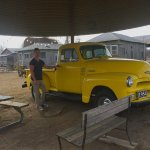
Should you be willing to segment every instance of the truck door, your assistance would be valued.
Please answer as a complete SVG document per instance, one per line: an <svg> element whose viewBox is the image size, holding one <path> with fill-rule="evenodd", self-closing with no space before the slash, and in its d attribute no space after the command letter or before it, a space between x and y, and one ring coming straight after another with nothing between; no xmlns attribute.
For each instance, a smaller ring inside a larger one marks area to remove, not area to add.
<svg viewBox="0 0 150 150"><path fill-rule="evenodd" d="M56 69L56 76L57 88L59 91L75 93L81 93L81 89L80 72L80 61L79 61L77 53L75 48L65 48L60 51L59 60L59 62Z"/></svg>

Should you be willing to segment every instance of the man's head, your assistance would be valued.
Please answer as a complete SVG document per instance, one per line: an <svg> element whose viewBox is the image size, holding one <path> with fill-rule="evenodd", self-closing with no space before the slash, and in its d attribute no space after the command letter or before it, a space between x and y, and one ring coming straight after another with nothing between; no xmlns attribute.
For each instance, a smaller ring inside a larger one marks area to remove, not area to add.
<svg viewBox="0 0 150 150"><path fill-rule="evenodd" d="M40 59L40 52L39 48L35 48L34 51L34 57L38 59L39 57Z"/></svg>

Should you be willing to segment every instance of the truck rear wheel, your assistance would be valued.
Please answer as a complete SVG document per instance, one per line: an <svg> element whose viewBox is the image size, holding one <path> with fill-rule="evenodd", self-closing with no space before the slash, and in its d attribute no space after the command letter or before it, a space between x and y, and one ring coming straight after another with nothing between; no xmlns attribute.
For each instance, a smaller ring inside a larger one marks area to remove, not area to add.
<svg viewBox="0 0 150 150"><path fill-rule="evenodd" d="M117 99L113 92L109 91L111 90L104 89L104 90L97 92L93 101L94 107L97 107L101 105L105 105L108 104Z"/></svg>

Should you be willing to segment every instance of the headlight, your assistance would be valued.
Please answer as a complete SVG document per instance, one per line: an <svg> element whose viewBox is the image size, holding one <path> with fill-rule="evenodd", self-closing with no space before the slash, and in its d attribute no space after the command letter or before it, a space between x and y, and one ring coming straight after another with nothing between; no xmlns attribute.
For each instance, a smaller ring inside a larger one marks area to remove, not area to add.
<svg viewBox="0 0 150 150"><path fill-rule="evenodd" d="M129 76L127 79L127 86L130 87L133 85L133 81L132 77Z"/></svg>

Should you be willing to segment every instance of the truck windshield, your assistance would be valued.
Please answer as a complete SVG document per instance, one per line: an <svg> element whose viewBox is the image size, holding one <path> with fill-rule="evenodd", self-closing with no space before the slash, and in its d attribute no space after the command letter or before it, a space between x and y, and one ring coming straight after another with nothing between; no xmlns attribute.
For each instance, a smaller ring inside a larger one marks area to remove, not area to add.
<svg viewBox="0 0 150 150"><path fill-rule="evenodd" d="M80 49L81 54L84 59L86 59L99 58L104 56L108 57L112 57L110 52L109 51L105 46L99 45L84 45L86 46L81 46Z"/></svg>

